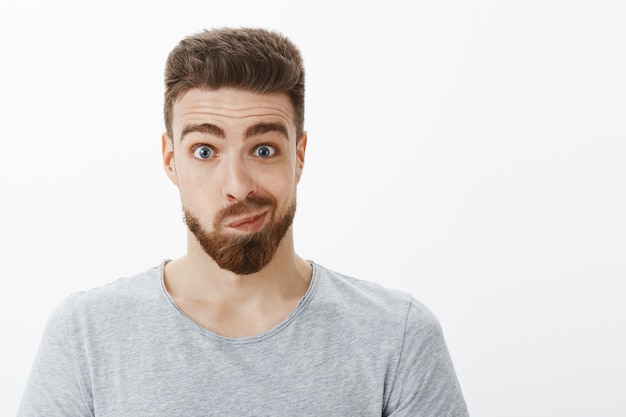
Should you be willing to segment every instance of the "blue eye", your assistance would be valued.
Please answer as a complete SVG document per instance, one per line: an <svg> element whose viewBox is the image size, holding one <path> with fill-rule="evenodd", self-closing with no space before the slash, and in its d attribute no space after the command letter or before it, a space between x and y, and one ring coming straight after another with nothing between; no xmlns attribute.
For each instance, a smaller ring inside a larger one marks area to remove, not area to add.
<svg viewBox="0 0 626 417"><path fill-rule="evenodd" d="M272 146L267 145L263 145L258 147L254 150L253 155L263 158L268 158L274 156L276 153L276 149Z"/></svg>
<svg viewBox="0 0 626 417"><path fill-rule="evenodd" d="M194 156L199 159L209 159L214 153L212 149L210 147L206 146L198 146L194 151Z"/></svg>

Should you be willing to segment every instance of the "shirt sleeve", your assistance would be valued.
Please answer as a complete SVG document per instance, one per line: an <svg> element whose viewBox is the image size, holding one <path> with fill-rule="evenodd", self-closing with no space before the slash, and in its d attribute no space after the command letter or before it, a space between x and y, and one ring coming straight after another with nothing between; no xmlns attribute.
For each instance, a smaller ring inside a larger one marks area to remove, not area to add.
<svg viewBox="0 0 626 417"><path fill-rule="evenodd" d="M413 299L409 308L401 354L393 384L385 410L384 416L393 417L414 417L418 416L431 417L465 417L469 415L438 320L428 309Z"/></svg>
<svg viewBox="0 0 626 417"><path fill-rule="evenodd" d="M50 317L44 331L43 337L27 382L17 415L19 417L94 417L88 406L81 388L74 359L74 352L67 323L67 318L71 311L67 299Z"/></svg>

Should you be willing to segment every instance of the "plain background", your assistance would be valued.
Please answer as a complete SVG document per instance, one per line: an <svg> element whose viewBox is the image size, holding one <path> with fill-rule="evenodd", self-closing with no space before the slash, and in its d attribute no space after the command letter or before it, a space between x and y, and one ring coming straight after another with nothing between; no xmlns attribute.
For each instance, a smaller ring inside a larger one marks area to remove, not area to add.
<svg viewBox="0 0 626 417"><path fill-rule="evenodd" d="M295 226L298 253L341 272L410 292L438 315L472 416L626 416L626 283L626 4L622 1L480 0L312 2L274 1L54 1L0 0L1 155L0 272L2 279L0 377L0 415L14 415L48 315L67 296L144 270L183 253L185 232L176 189L164 175L160 157L162 122L162 70L167 53L182 37L206 28L225 26L260 26L284 32L302 49L307 69L307 121L309 143Z"/></svg>

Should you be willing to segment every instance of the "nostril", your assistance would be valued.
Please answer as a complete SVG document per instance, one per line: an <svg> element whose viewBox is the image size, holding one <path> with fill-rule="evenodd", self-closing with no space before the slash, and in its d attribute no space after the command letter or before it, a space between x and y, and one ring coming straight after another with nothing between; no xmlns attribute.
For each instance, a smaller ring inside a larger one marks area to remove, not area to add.
<svg viewBox="0 0 626 417"><path fill-rule="evenodd" d="M223 184L223 194L228 201L242 201L255 194L256 192L256 184L252 177L245 169L245 167L239 164L231 164L225 172L225 176Z"/></svg>

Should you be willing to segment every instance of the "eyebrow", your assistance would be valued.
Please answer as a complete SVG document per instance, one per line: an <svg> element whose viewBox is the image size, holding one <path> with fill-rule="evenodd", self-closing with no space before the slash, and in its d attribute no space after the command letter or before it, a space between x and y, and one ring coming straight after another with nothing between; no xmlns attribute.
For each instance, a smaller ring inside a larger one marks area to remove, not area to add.
<svg viewBox="0 0 626 417"><path fill-rule="evenodd" d="M288 141L289 137L287 128L284 124L280 123L272 123L262 122L251 126L247 128L244 134L244 138L249 138L255 136L264 134L270 132L276 132L281 133Z"/></svg>
<svg viewBox="0 0 626 417"><path fill-rule="evenodd" d="M181 134L181 141L184 139L186 135L193 132L197 132L209 134L216 136L220 138L225 138L225 134L223 130L216 125L208 123L202 123L204 124L192 125L186 126L183 130Z"/></svg>
<svg viewBox="0 0 626 417"><path fill-rule="evenodd" d="M261 135L270 132L280 132L288 141L289 137L287 127L281 123L272 123L262 122L253 125L247 128L244 134L244 138L247 139L251 137ZM224 130L218 126L210 123L204 123L200 124L186 126L181 133L181 141L184 139L186 135L195 132L210 134L219 138L224 139L226 136Z"/></svg>

